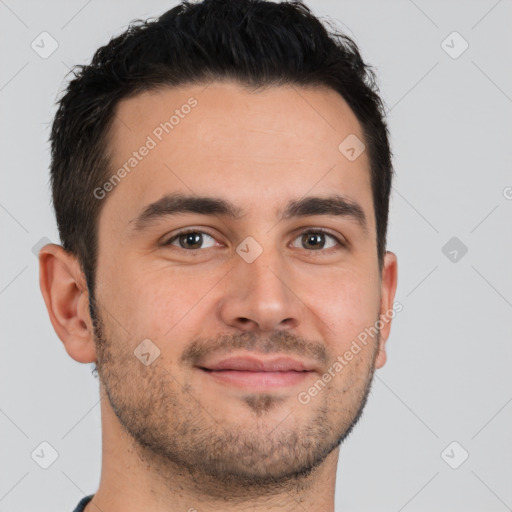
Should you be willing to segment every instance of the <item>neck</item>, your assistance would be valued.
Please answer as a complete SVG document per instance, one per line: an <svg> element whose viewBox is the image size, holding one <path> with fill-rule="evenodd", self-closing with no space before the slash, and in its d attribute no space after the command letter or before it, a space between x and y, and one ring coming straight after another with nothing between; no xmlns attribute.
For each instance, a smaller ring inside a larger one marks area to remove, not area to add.
<svg viewBox="0 0 512 512"><path fill-rule="evenodd" d="M221 510L225 512L266 511L280 512L304 509L313 512L334 512L334 498L339 447L332 451L323 461L307 475L292 475L285 481L249 485L235 480L222 482L197 470L186 469L145 451L125 432L111 408L107 398L103 394L101 403L102 419L102 468L100 485L93 499L86 507L86 512L160 512L195 511L208 512Z"/></svg>

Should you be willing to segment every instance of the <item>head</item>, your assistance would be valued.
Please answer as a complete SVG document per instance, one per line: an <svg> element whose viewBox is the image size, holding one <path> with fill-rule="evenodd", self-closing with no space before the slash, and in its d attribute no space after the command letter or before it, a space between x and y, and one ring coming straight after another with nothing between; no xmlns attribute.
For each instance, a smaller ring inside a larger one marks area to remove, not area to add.
<svg viewBox="0 0 512 512"><path fill-rule="evenodd" d="M163 468L169 463L236 486L277 484L309 474L340 444L360 417L375 369L383 365L396 283L396 258L385 250L392 166L383 108L371 68L364 63L353 40L326 27L300 2L275 3L250 0L206 0L199 3L184 2L153 21L137 22L96 52L90 65L78 66L61 100L52 129L51 186L62 247L41 251L42 288L53 324L73 359L95 363L114 416L144 457ZM299 379L282 386L242 387L211 370L221 358L250 352L254 357L291 356L308 366ZM372 326L374 333L354 350L354 340Z"/></svg>

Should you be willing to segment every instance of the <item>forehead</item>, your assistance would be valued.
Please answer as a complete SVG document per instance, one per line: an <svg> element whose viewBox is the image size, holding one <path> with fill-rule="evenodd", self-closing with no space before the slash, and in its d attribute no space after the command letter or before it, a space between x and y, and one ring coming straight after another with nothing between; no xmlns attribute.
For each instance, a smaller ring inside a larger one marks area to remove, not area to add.
<svg viewBox="0 0 512 512"><path fill-rule="evenodd" d="M281 205L309 194L319 195L337 193L363 205L371 225L373 215L369 163L366 150L356 159L347 158L345 140L358 151L362 146L364 138L359 122L343 98L332 89L291 86L270 87L256 92L246 90L234 82L215 82L209 85L183 86L142 93L121 101L117 106L109 138L111 174L121 176L107 194L102 216L112 214L120 222L128 223L146 205L169 193L175 192L223 197L247 211L258 210L260 216L273 216L282 210Z"/></svg>

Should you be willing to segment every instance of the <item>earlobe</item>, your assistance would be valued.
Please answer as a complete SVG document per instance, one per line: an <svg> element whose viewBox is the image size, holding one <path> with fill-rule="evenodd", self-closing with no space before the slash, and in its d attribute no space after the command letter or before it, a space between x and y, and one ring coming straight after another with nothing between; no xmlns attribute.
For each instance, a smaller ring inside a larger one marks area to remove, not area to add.
<svg viewBox="0 0 512 512"><path fill-rule="evenodd" d="M84 276L76 257L70 254L57 244L48 244L39 251L40 287L54 330L63 343L66 350L73 359L79 362L88 363L96 361L93 330L88 308L88 302L89 298Z"/></svg>
<svg viewBox="0 0 512 512"><path fill-rule="evenodd" d="M388 250L385 255L381 281L380 314L380 341L375 363L375 368L380 368L385 364L387 357L385 348L385 344L390 334L391 325L392 319L395 315L395 311L393 307L397 284L398 275L397 262L397 256Z"/></svg>

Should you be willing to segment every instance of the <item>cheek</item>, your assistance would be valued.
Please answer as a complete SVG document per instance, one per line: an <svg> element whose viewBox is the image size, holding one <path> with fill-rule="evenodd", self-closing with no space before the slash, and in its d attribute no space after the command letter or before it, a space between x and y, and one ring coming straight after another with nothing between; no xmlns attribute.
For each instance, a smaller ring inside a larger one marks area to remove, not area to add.
<svg viewBox="0 0 512 512"><path fill-rule="evenodd" d="M166 339L179 338L178 333L182 333L191 325L199 325L195 319L200 312L205 313L201 308L204 299L216 281L211 276L201 275L182 269L157 268L141 270L136 264L132 269L126 269L122 274L132 276L123 280L121 273L117 275L118 283L116 287L117 295L114 299L118 305L119 314L129 331L134 335L162 341Z"/></svg>
<svg viewBox="0 0 512 512"><path fill-rule="evenodd" d="M322 278L316 277L314 284L307 293L305 302L308 310L312 311L319 320L323 335L326 342L330 340L331 350L337 354L344 352L354 339L369 327L374 325L378 317L379 308L378 282L367 273L343 270Z"/></svg>

